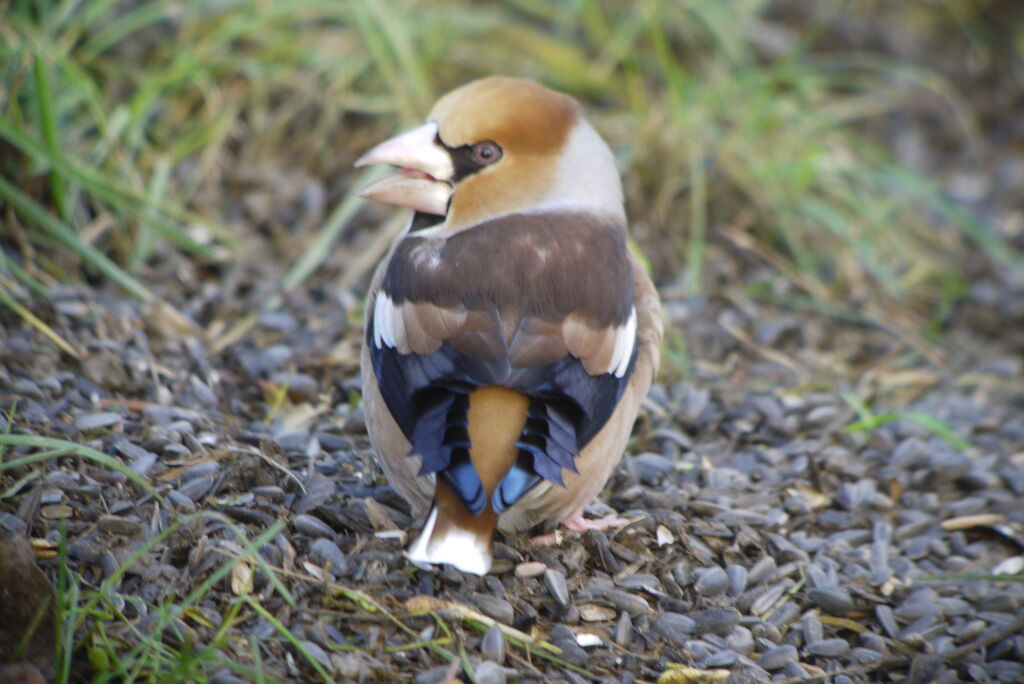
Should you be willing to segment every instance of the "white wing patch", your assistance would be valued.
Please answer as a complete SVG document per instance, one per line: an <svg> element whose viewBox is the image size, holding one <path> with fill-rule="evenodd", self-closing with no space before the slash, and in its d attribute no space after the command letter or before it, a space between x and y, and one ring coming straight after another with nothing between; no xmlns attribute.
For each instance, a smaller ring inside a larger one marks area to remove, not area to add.
<svg viewBox="0 0 1024 684"><path fill-rule="evenodd" d="M636 309L632 306L629 318L625 325L617 330L615 344L608 370L607 372L612 373L617 377L622 378L627 371L635 344L637 323Z"/></svg>
<svg viewBox="0 0 1024 684"><path fill-rule="evenodd" d="M375 303L373 316L374 326L374 343L377 348L389 347L394 348L404 347L406 342L406 335L401 310L394 303L387 293L382 290L378 293Z"/></svg>
<svg viewBox="0 0 1024 684"><path fill-rule="evenodd" d="M614 341L609 340L607 335L582 334L586 329L586 325L578 322L572 330L581 328L575 336L571 330L564 330L568 335L566 342L570 353L584 360L590 373L611 373L620 378L624 376L629 366L636 342L637 316L634 306L625 324L614 329ZM401 353L429 353L436 350L439 344L429 344L429 340L420 331L410 339L405 320L405 306L396 304L384 290L378 292L373 311L374 333L374 344L379 350L386 347L396 349ZM436 322L457 327L465 316L465 311L455 314L439 309L433 312L446 315ZM452 332L445 329L435 331L443 338ZM607 364L594 368L591 364L602 364L601 356L608 359ZM607 350L610 343L611 349L610 357L608 351L601 352L601 347ZM419 329L414 322L412 332L416 333ZM596 354L597 358L586 359ZM581 333L583 338L577 340Z"/></svg>

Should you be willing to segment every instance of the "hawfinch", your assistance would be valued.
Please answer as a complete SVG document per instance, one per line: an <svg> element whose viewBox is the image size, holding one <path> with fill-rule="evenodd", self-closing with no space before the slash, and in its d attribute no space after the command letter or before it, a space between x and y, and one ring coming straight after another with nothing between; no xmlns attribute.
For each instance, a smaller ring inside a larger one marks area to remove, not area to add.
<svg viewBox="0 0 1024 684"><path fill-rule="evenodd" d="M414 563L449 563L466 572L484 575L491 568L493 531L519 532L547 520L582 523L581 510L599 493L623 453L640 404L656 373L662 329L658 296L642 265L628 251L622 191L613 156L573 99L526 80L494 76L469 83L440 98L423 125L376 146L357 161L356 165L389 164L398 171L367 186L361 196L414 209L414 215L374 274L366 304L366 329L361 359L365 412L369 434L390 483L426 522L407 554Z"/></svg>

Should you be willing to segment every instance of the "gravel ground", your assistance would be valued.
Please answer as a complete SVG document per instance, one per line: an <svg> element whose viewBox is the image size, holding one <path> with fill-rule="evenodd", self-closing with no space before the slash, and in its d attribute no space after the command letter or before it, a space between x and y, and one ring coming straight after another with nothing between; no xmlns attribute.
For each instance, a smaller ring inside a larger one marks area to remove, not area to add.
<svg viewBox="0 0 1024 684"><path fill-rule="evenodd" d="M87 445L123 464L163 495L163 505L124 475L92 460L58 456L5 471L0 481L0 524L7 539L31 537L43 571L53 579L58 563L51 552L66 529L69 565L94 587L184 513L207 512L149 548L116 584L119 594L143 597L150 605L185 595L241 549L232 525L254 538L280 519L288 525L258 549L298 601L299 610L288 607L258 570L253 589L265 609L290 629L328 672L339 681L367 681L403 672L421 683L446 681L446 660L428 648L393 649L452 632L454 653L462 644L480 682L654 681L676 662L736 681L796 681L825 676L831 681L1024 681L1024 584L1019 582L1024 564L1024 374L1019 356L980 336L969 353L950 354L955 374L918 361L890 334L731 297L683 299L670 284L663 288L669 321L684 335L694 364L684 381L671 381L673 362L646 403L628 454L592 515L610 506L634 522L615 533L564 534L555 546L536 546L526 537L501 540L493 573L483 579L448 569L415 572L400 553L416 523L375 466L356 397L357 298L307 295L264 317L246 338L220 352L160 312L102 292L65 289L41 316L87 357L80 361L62 355L5 311L0 316L0 431L65 439ZM971 446L958 451L914 420L901 419L855 434L843 430L858 416L833 388L844 380L881 415L887 405L940 418ZM236 627L241 635L262 637L262 667L282 678L313 677L313 671L263 616L254 615ZM196 607L208 621L182 619L180 627L199 643L209 640L237 589L226 579L213 585ZM182 298L177 309L205 323L240 305L230 292L210 286ZM559 664L502 637L501 630L560 648ZM723 279L746 269L741 256L722 251L713 256ZM131 623L146 625L146 606L128 602L123 611ZM223 657L250 663L248 646ZM39 448L8 448L7 462ZM237 681L225 668L214 681Z"/></svg>

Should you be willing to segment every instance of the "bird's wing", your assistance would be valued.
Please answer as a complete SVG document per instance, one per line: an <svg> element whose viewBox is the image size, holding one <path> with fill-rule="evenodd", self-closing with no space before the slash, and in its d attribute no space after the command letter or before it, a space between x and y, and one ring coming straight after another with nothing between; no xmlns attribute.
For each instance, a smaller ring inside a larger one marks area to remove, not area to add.
<svg viewBox="0 0 1024 684"><path fill-rule="evenodd" d="M624 230L583 212L508 215L443 239L413 234L402 240L393 253L371 311L366 336L374 373L386 406L422 461L420 474L438 473L472 513L481 511L487 500L481 477L469 460L468 394L480 386L499 385L520 391L529 398L526 422L516 446L520 452L511 468L499 475L490 503L496 512L504 511L544 478L561 486L563 470L576 471L576 456L612 415L636 360L637 323L631 262L624 243Z"/></svg>

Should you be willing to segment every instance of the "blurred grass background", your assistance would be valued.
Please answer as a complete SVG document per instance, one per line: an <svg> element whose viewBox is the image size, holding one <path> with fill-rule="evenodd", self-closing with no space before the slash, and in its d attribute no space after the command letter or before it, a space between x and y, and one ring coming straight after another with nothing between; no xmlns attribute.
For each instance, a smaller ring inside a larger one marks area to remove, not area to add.
<svg viewBox="0 0 1024 684"><path fill-rule="evenodd" d="M276 226L281 251L263 257L289 259L292 269L276 286L276 295L296 287L323 262L358 213L351 162L373 142L420 119L436 96L473 77L499 72L534 78L580 98L620 159L634 235L660 283L683 296L718 292L727 276L708 268L709 253L730 248L771 266L772 278L745 284L747 295L819 309L838 318L877 324L914 339L938 336L973 275L967 264L1024 272L1021 250L1010 235L951 200L929 169L911 168L894 154L892 128L905 113L948 121L966 150L983 144L980 123L950 74L899 56L899 41L955 42L957 58L990 64L997 58L992 22L1006 2L802 3L759 0L704 0L437 2L354 0L212 0L207 2L98 0L0 0L0 301L22 315L61 282L110 282L144 302L161 298L160 286L146 282L147 267L178 257L220 271L255 256L242 247L251 228L239 206L239 182L288 182L259 176L267 165L301 170L324 183L329 211L319 223ZM1024 31L1010 28L1011 50L1019 58ZM890 37L873 47L857 33Z"/></svg>

